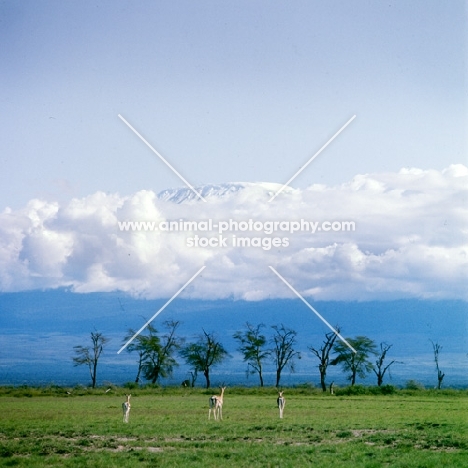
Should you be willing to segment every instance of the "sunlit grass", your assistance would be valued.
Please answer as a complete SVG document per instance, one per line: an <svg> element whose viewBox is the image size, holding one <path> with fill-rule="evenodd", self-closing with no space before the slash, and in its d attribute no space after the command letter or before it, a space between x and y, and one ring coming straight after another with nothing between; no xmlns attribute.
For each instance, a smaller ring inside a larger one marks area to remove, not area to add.
<svg viewBox="0 0 468 468"><path fill-rule="evenodd" d="M271 388L258 389L228 388L224 397L223 421L208 421L208 397L212 392L200 389L159 388L133 389L130 424L123 424L121 407L126 389L114 388L106 394L103 390L72 389L70 396L63 389L51 395L36 389L29 390L34 394L27 397L25 389L19 389L17 394L2 389L0 400L3 409L0 424L0 466L17 466L40 467L50 466L97 467L176 466L205 467L234 466L245 467L270 466L293 467L303 466L366 467L393 466L397 467L468 466L468 401L466 391L396 393L391 395L330 396L313 389L285 389L286 405L284 419L280 421L276 403L276 391Z"/></svg>

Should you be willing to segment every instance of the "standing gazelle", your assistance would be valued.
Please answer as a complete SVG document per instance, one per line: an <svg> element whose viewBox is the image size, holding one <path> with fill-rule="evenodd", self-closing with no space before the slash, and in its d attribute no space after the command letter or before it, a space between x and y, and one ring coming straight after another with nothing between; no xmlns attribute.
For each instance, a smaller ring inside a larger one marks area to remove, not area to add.
<svg viewBox="0 0 468 468"><path fill-rule="evenodd" d="M212 411L215 420L223 419L222 416L222 411L224 391L225 391L226 387L220 387L221 392L220 395L214 395L210 397L209 402L209 418L207 419L210 419L211 413Z"/></svg>
<svg viewBox="0 0 468 468"><path fill-rule="evenodd" d="M283 418L283 412L285 405L285 399L283 395L283 391L279 391L278 394L279 395L277 399L277 405L279 409L279 417L282 418Z"/></svg>
<svg viewBox="0 0 468 468"><path fill-rule="evenodd" d="M131 406L130 401L131 394L127 395L126 396L126 400L123 404L122 402L123 418L123 422L128 423Z"/></svg>

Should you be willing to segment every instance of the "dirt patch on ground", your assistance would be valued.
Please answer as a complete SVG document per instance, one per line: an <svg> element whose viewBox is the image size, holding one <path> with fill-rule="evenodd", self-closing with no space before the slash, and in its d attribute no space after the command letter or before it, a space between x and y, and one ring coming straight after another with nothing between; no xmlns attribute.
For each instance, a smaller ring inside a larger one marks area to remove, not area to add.
<svg viewBox="0 0 468 468"><path fill-rule="evenodd" d="M146 447L146 448L150 453L154 453L163 452L163 449L160 447Z"/></svg>
<svg viewBox="0 0 468 468"><path fill-rule="evenodd" d="M183 442L189 439L179 438L165 438L164 441L167 442Z"/></svg>
<svg viewBox="0 0 468 468"><path fill-rule="evenodd" d="M366 429L360 429L358 430L350 430L354 437L361 437L365 435L384 434L392 434L396 433L396 431L388 430Z"/></svg>

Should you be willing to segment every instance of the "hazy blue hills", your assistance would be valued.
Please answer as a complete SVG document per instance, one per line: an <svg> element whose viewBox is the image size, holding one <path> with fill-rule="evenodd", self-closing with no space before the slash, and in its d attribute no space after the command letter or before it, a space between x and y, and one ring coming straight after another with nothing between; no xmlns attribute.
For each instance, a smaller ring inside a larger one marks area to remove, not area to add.
<svg viewBox="0 0 468 468"><path fill-rule="evenodd" d="M125 352L117 356L128 328L138 329L167 301L136 299L122 293L104 293L76 294L64 289L0 294L1 349L0 354L0 384L14 383L77 382L88 378L86 369L73 368L71 361L74 345L86 343L90 331L97 330L111 338L102 361L101 379L120 383L134 379L134 357ZM378 343L385 342L393 344L389 357L405 363L392 366L393 383L401 383L412 378L431 384L435 378L431 339L443 346L440 357L441 367L446 374L445 384L455 386L468 386L468 304L462 301L433 301L401 300L385 302L310 302L331 325L339 325L345 338L365 334ZM318 382L317 364L306 347L319 346L328 328L298 299L251 302L226 300L202 301L177 298L155 320L154 324L159 330L166 319L181 320L180 334L191 340L203 330L215 332L232 356L225 366L215 371L226 380L255 384L255 378L251 377L246 381L245 368L231 335L247 322L266 324L265 333L271 335L270 325L282 324L297 331L298 348L304 357L298 362L296 375L284 374L285 382ZM174 376L173 382L181 381L188 370L182 365ZM332 369L331 377L346 382L339 369ZM374 383L372 376L364 383Z"/></svg>

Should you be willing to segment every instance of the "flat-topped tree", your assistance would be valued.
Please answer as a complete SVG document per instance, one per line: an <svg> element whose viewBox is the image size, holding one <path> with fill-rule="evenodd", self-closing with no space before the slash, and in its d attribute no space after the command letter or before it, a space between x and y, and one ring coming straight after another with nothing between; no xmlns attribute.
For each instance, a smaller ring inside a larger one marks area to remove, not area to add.
<svg viewBox="0 0 468 468"><path fill-rule="evenodd" d="M143 373L146 379L151 381L154 385L160 377L165 378L171 376L174 367L178 366L175 356L176 352L182 348L184 340L176 335L176 331L180 324L179 321L168 320L163 323L167 333L157 335L156 330L149 336L144 344L147 348L147 352L142 367Z"/></svg>
<svg viewBox="0 0 468 468"><path fill-rule="evenodd" d="M366 336L358 336L353 339L351 338L346 338L346 340L356 351L351 350L347 344L340 341L335 343L333 350L337 355L330 363L330 365L334 365L341 364L343 371L350 373L347 377L351 384L351 386L354 386L356 382L356 377L365 378L368 373L373 369L373 365L369 360L369 356L377 354L375 342Z"/></svg>
<svg viewBox="0 0 468 468"><path fill-rule="evenodd" d="M137 373L135 379L135 383L139 383L142 370L145 359L148 352L148 348L146 345L146 335L140 334L126 347L126 351L129 353L137 352L138 356L138 366ZM136 334L136 330L129 328L127 334L123 340L124 344L128 342ZM150 323L146 329L151 333L154 329Z"/></svg>
<svg viewBox="0 0 468 468"><path fill-rule="evenodd" d="M210 371L211 367L219 364L225 360L229 355L221 343L215 338L214 333L208 333L203 329L203 334L199 336L199 340L194 343L190 343L183 348L180 352L186 363L196 371L201 371L205 377L206 381L206 388L210 388L211 383L210 378Z"/></svg>
<svg viewBox="0 0 468 468"><path fill-rule="evenodd" d="M160 334L152 324L148 324L144 332L137 336L127 348L127 352L137 352L139 357L138 364L138 370L135 382L139 382L140 373L143 372L144 377L152 382L153 384L157 382L160 377L164 378L171 375L174 367L178 365L174 355L182 346L184 340L176 335L176 330L181 325L179 321L167 320L163 324L167 331L165 334ZM124 340L126 343L135 333L131 328Z"/></svg>
<svg viewBox="0 0 468 468"><path fill-rule="evenodd" d="M232 336L239 342L239 346L238 350L242 353L244 357L243 361L247 363L248 367L247 374L253 374L258 373L261 387L264 387L263 374L263 362L272 352L263 348L267 345L267 339L261 332L261 328L266 326L264 324L260 324L255 327L247 321L245 331L238 331Z"/></svg>

